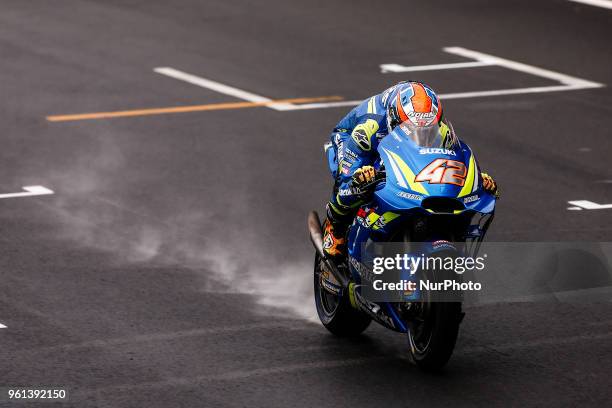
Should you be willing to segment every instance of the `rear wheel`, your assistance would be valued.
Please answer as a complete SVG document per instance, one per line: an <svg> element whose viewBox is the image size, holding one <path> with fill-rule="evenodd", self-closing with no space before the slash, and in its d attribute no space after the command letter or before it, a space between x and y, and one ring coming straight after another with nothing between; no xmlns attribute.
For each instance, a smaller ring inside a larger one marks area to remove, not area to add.
<svg viewBox="0 0 612 408"><path fill-rule="evenodd" d="M340 296L334 294L325 289L321 283L321 275L323 272L321 259L318 252L315 257L314 268L314 291L316 307L319 318L323 325L332 333L337 336L346 337L356 336L362 333L370 324L371 318L359 310L356 309L350 304L349 295L346 291Z"/></svg>

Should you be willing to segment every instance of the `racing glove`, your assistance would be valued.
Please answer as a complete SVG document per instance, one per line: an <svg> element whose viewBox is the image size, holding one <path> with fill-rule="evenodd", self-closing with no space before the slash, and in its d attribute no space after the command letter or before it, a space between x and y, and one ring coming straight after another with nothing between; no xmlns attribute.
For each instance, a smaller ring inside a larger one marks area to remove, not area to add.
<svg viewBox="0 0 612 408"><path fill-rule="evenodd" d="M483 188L488 192L494 195L496 199L500 197L500 193L496 183L492 177L486 173L481 173L481 174L483 182Z"/></svg>
<svg viewBox="0 0 612 408"><path fill-rule="evenodd" d="M375 169L371 166L367 165L361 167L356 170L352 177L352 183L353 187L360 188L374 180L375 176Z"/></svg>

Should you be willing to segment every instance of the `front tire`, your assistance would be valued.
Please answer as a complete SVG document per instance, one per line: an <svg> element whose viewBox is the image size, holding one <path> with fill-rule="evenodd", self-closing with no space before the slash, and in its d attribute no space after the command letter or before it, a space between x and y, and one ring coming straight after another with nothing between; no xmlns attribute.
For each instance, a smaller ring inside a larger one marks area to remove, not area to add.
<svg viewBox="0 0 612 408"><path fill-rule="evenodd" d="M423 293L423 302L413 304L418 309L409 325L408 337L411 359L422 371L438 371L446 365L452 355L458 335L460 323L463 317L461 302L433 301L431 293ZM437 272L432 278L436 281L455 278L450 274Z"/></svg>
<svg viewBox="0 0 612 408"><path fill-rule="evenodd" d="M320 320L327 330L339 337L353 337L359 335L368 327L371 322L371 318L359 310L356 309L350 304L349 295L346 290L341 296L334 295L323 288L321 284L322 262L318 253L316 252L314 266L314 291L316 308Z"/></svg>

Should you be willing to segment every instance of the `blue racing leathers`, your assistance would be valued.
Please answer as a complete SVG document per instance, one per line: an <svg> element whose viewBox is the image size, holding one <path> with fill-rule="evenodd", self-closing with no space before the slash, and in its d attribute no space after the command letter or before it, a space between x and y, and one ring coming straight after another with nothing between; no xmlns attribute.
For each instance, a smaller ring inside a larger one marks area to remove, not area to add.
<svg viewBox="0 0 612 408"><path fill-rule="evenodd" d="M331 147L336 158L338 166L332 173L336 181L332 196L327 206L327 215L332 223L347 226L352 220L356 209L367 199L367 195L355 188L351 184L352 178L356 170L363 166L372 165L378 158L377 146L380 140L388 133L386 115L388 103L394 96L396 85L365 100L347 114L335 127L331 136Z"/></svg>

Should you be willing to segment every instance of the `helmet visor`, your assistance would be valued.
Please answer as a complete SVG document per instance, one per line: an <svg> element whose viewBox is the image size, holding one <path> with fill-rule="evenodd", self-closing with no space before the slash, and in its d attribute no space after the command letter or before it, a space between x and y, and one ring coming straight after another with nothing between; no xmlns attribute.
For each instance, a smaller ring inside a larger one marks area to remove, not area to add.
<svg viewBox="0 0 612 408"><path fill-rule="evenodd" d="M399 133L411 140L417 145L421 147L443 147L444 133L448 128L442 130L439 122L425 126L418 126L408 121L406 121L399 125L400 132Z"/></svg>

